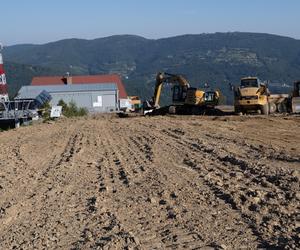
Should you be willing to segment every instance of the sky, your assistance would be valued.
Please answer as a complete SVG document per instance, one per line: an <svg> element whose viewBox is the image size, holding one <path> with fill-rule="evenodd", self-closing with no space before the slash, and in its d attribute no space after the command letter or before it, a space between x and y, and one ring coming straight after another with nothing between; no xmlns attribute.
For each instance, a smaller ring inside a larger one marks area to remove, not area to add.
<svg viewBox="0 0 300 250"><path fill-rule="evenodd" d="M93 39L112 35L127 34L139 35L148 38L155 39L186 34L194 34L237 31L244 32L255 32L276 34L300 39L299 13L300 7L300 0L0 0L0 21L1 27L0 42L6 45L10 45L28 43L41 44L68 38L74 38Z"/></svg>

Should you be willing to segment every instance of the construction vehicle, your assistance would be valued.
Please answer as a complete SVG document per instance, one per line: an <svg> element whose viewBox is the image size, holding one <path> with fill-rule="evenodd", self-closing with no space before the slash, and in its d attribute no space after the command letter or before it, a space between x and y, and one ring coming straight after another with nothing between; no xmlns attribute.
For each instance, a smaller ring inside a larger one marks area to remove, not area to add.
<svg viewBox="0 0 300 250"><path fill-rule="evenodd" d="M132 112L138 112L140 111L142 107L142 103L139 97L140 96L128 96L128 98L130 101L131 107L129 111Z"/></svg>
<svg viewBox="0 0 300 250"><path fill-rule="evenodd" d="M191 87L188 81L181 75L166 73L159 72L156 77L156 82L155 86L154 95L151 100L144 103L144 114L150 113L153 114L168 114L166 113L175 114L204 114L214 109L214 108L218 103L220 95L218 91L206 91L199 89ZM163 84L168 83L173 85L172 89L173 91L172 96L172 100L173 104L165 107L160 107L159 103L163 85Z"/></svg>
<svg viewBox="0 0 300 250"><path fill-rule="evenodd" d="M300 113L300 81L295 81L294 83L294 87L291 97L291 111L294 113Z"/></svg>
<svg viewBox="0 0 300 250"><path fill-rule="evenodd" d="M240 86L238 87L232 87L234 91L234 105L235 113L246 113L255 112L260 113L266 115L277 112L284 113L289 111L289 94L270 94L267 84L262 82L256 77L246 77L241 79Z"/></svg>

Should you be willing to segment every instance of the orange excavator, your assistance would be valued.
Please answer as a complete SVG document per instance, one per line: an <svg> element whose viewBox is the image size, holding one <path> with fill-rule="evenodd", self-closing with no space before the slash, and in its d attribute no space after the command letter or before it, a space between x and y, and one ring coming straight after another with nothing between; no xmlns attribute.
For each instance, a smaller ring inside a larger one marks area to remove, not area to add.
<svg viewBox="0 0 300 250"><path fill-rule="evenodd" d="M144 114L158 114L160 115L169 113L172 114L185 114L189 115L198 114L204 114L208 111L213 109L218 103L220 95L219 91L206 91L199 89L191 87L188 81L182 75L166 73L159 72L156 77L156 82L155 87L154 94L151 100L144 103ZM163 85L163 84L168 83L173 85L172 90L173 90L172 97L172 104L164 107L160 107L159 103Z"/></svg>

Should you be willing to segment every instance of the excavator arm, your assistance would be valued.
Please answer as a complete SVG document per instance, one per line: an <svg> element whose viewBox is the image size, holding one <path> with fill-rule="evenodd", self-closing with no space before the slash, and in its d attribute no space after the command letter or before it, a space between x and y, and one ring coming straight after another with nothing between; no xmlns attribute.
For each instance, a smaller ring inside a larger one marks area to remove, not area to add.
<svg viewBox="0 0 300 250"><path fill-rule="evenodd" d="M162 73L158 73L156 77L156 81L154 93L153 99L154 105L155 107L159 107L159 103L162 89L162 86L164 82L164 74Z"/></svg>

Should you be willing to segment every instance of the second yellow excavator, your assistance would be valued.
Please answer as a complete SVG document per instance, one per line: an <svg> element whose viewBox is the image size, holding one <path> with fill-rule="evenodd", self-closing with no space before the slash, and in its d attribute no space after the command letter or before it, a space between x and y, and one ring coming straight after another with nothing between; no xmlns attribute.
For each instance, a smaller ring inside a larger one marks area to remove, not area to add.
<svg viewBox="0 0 300 250"><path fill-rule="evenodd" d="M218 91L206 91L199 89L191 87L188 81L181 75L166 73L159 72L156 77L156 82L155 86L154 95L151 100L144 103L144 114L148 113L155 114L185 114L192 115L203 114L214 109L216 105L218 105L220 94ZM173 85L172 105L160 107L159 103L163 85L164 83L168 83Z"/></svg>

